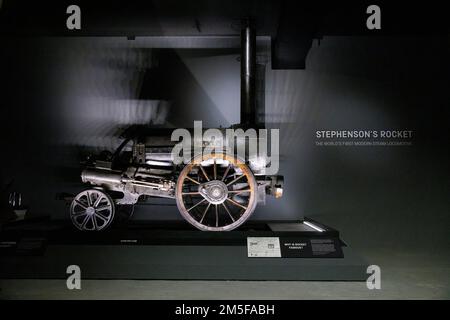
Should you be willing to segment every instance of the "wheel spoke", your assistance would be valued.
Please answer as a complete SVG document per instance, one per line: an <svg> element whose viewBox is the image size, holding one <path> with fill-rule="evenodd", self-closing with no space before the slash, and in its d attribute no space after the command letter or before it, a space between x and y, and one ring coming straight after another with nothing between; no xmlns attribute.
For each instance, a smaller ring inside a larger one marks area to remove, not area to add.
<svg viewBox="0 0 450 320"><path fill-rule="evenodd" d="M232 220L234 223L235 221L235 220L231 214L229 210L225 204L226 203L222 203L223 206L228 214Z"/></svg>
<svg viewBox="0 0 450 320"><path fill-rule="evenodd" d="M90 197L90 193L87 191L86 190L87 202L87 203L89 207L92 206L92 202Z"/></svg>
<svg viewBox="0 0 450 320"><path fill-rule="evenodd" d="M211 204L212 203L208 203L208 205L204 211L202 217L200 221L200 223L202 223L207 213L209 208L210 208Z"/></svg>
<svg viewBox="0 0 450 320"><path fill-rule="evenodd" d="M217 178L217 170L216 159L214 159L214 166L213 164L214 168L213 166L214 172L214 180L218 179Z"/></svg>
<svg viewBox="0 0 450 320"><path fill-rule="evenodd" d="M111 207L110 205L106 205L104 206L103 206L95 208L96 211L101 211L106 210L111 208Z"/></svg>
<svg viewBox="0 0 450 320"><path fill-rule="evenodd" d="M94 228L96 230L98 230L98 227L96 219L96 215L94 215L96 214L92 215L92 219Z"/></svg>
<svg viewBox="0 0 450 320"><path fill-rule="evenodd" d="M95 214L96 216L97 217L104 221L104 222L108 222L108 219L102 215L96 212Z"/></svg>
<svg viewBox="0 0 450 320"><path fill-rule="evenodd" d="M90 217L91 216L87 215L86 216L81 225L81 228L84 229Z"/></svg>
<svg viewBox="0 0 450 320"><path fill-rule="evenodd" d="M109 217L104 215L105 214L103 214L99 212L98 211L97 209L95 212L96 215L98 215L107 220L109 219Z"/></svg>
<svg viewBox="0 0 450 320"><path fill-rule="evenodd" d="M222 183L226 178L229 171L231 167L231 164L229 164L224 174L223 173L222 181L221 179Z"/></svg>
<svg viewBox="0 0 450 320"><path fill-rule="evenodd" d="M229 186L233 184L239 180L243 177L245 177L245 175L241 175L226 185Z"/></svg>
<svg viewBox="0 0 450 320"><path fill-rule="evenodd" d="M206 199L204 199L198 202L198 203L191 207L192 208L187 209L188 212L196 207L206 201Z"/></svg>
<svg viewBox="0 0 450 320"><path fill-rule="evenodd" d="M193 179L188 176L186 176L187 179L193 182L198 185L200 185L200 182L197 181Z"/></svg>
<svg viewBox="0 0 450 320"><path fill-rule="evenodd" d="M183 197L185 195L198 195L201 193L199 192L184 192L182 193Z"/></svg>
<svg viewBox="0 0 450 320"><path fill-rule="evenodd" d="M218 206L216 203L215 207L215 211L216 223L216 227L218 227Z"/></svg>
<svg viewBox="0 0 450 320"><path fill-rule="evenodd" d="M75 217L79 217L87 214L86 211L80 211L82 212L73 213L72 216Z"/></svg>
<svg viewBox="0 0 450 320"><path fill-rule="evenodd" d="M239 190L229 190L228 193L240 194L241 193L251 192L251 190L249 189L243 189Z"/></svg>
<svg viewBox="0 0 450 320"><path fill-rule="evenodd" d="M75 200L75 203L81 207L85 210L86 210L88 206L85 205L85 204L78 200Z"/></svg>
<svg viewBox="0 0 450 320"><path fill-rule="evenodd" d="M200 163L199 166L203 174L207 180L207 181L211 181L210 180L202 165Z"/></svg>
<svg viewBox="0 0 450 320"><path fill-rule="evenodd" d="M100 194L96 200L93 205L94 208L97 208L98 207L100 203L103 198L103 195Z"/></svg>
<svg viewBox="0 0 450 320"><path fill-rule="evenodd" d="M231 203L244 209L245 211L247 208L247 207L242 205L239 203L235 201L230 198L225 199L231 202Z"/></svg>

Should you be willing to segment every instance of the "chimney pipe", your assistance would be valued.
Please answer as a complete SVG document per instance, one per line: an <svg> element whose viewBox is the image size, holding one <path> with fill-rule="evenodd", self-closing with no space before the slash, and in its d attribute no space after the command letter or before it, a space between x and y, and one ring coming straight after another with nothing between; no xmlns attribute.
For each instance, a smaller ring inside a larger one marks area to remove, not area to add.
<svg viewBox="0 0 450 320"><path fill-rule="evenodd" d="M256 125L256 109L255 88L256 80L255 82L256 74L256 35L255 30L251 27L251 23L248 18L244 23L241 33L241 120L240 118L241 125L248 126Z"/></svg>

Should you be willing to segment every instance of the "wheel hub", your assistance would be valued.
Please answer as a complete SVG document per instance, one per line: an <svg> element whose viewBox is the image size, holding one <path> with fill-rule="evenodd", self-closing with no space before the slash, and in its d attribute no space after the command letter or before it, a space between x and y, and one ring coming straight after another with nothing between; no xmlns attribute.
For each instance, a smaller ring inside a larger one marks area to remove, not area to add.
<svg viewBox="0 0 450 320"><path fill-rule="evenodd" d="M92 215L95 214L95 208L93 207L88 207L86 210L86 214L88 215Z"/></svg>
<svg viewBox="0 0 450 320"><path fill-rule="evenodd" d="M202 196L209 202L212 204L220 204L224 202L227 198L228 196L228 190L227 185L223 182L218 180L214 180L200 185L199 187L199 191Z"/></svg>

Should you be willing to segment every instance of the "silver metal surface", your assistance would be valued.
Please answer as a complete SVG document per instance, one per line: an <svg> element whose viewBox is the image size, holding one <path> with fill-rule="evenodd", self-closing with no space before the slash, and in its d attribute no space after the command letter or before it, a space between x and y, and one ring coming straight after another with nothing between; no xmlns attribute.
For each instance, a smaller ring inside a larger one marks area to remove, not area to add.
<svg viewBox="0 0 450 320"><path fill-rule="evenodd" d="M175 186L175 182L167 179L162 175L154 174L154 171L159 172L169 172L157 169L153 170L138 166L136 167L132 166L123 172L103 170L99 169L87 169L82 172L82 181L85 183L89 183L94 186L97 186L109 191L115 191L123 193L123 197L114 201L118 204L135 204L141 195L143 195L170 198L174 198Z"/></svg>
<svg viewBox="0 0 450 320"><path fill-rule="evenodd" d="M199 188L199 192L208 202L216 205L218 204L222 204L227 199L228 195L228 189L227 185L223 182L218 180L214 180L200 185Z"/></svg>

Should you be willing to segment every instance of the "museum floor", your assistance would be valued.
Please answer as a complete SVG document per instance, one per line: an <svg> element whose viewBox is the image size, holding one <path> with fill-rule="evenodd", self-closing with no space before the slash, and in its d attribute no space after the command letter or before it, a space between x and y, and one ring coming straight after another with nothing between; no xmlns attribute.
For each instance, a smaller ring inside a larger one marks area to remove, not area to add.
<svg viewBox="0 0 450 320"><path fill-rule="evenodd" d="M450 259L448 250L431 251L421 253L399 252L387 249L373 248L364 248L364 255L368 260L376 262L381 268L382 286L381 290L368 290L364 282L333 282L267 281L152 281L118 280L82 280L82 289L69 291L64 280L0 280L0 299L7 299L450 299Z"/></svg>

